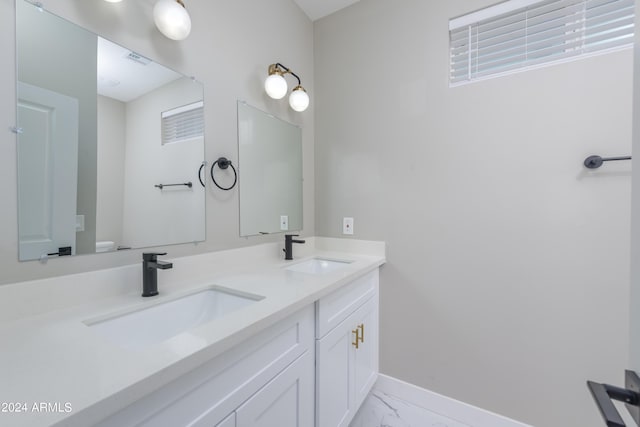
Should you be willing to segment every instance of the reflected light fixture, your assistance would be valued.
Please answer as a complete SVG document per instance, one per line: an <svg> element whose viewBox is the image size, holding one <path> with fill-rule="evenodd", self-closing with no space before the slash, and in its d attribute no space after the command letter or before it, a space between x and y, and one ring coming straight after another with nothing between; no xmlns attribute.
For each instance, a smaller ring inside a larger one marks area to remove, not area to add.
<svg viewBox="0 0 640 427"><path fill-rule="evenodd" d="M153 11L154 20L157 27L160 32L167 37L173 40L184 40L189 34L191 30L191 19L182 0L158 0L155 5Z"/></svg>
<svg viewBox="0 0 640 427"><path fill-rule="evenodd" d="M288 68L278 62L270 65L268 69L268 76L265 82L265 90L270 97L276 99L281 99L286 95L288 88L284 75L290 74L296 78L298 82L298 84L292 91L289 97L289 103L292 109L298 112L304 111L308 108L310 100L306 91L301 85L300 78Z"/></svg>

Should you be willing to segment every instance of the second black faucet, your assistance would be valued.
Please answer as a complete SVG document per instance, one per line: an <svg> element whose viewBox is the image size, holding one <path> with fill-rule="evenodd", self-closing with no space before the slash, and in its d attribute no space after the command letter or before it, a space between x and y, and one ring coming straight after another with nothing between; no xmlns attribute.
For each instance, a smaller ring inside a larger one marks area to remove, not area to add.
<svg viewBox="0 0 640 427"><path fill-rule="evenodd" d="M305 240L304 240L293 239L293 237L297 237L300 235L285 235L285 247L283 250L285 253L285 260L293 260L293 243L297 243L301 244L305 243Z"/></svg>

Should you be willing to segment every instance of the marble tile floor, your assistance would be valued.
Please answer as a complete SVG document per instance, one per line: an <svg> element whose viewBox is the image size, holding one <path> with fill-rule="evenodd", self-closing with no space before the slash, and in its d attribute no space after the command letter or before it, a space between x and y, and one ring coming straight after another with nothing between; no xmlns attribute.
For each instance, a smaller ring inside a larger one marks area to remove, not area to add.
<svg viewBox="0 0 640 427"><path fill-rule="evenodd" d="M351 423L349 427L474 427L454 420L412 404L374 388L369 394Z"/></svg>

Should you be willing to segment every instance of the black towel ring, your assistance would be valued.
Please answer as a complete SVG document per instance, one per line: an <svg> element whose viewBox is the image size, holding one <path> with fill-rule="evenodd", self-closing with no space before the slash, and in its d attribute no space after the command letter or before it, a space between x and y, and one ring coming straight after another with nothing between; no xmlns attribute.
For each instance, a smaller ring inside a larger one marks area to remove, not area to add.
<svg viewBox="0 0 640 427"><path fill-rule="evenodd" d="M237 172L231 161L224 157L221 157L212 164L210 174L214 184L220 189L226 191L230 190L236 185L237 181ZM217 164L220 169L224 170L231 166L234 173L234 180L232 185L226 188L219 185L216 181L214 177L214 169Z"/></svg>
<svg viewBox="0 0 640 427"><path fill-rule="evenodd" d="M203 162L200 167L198 173L199 182L200 182L203 187L205 187L205 183L203 182L202 175L201 176L202 171L205 166L205 162Z"/></svg>

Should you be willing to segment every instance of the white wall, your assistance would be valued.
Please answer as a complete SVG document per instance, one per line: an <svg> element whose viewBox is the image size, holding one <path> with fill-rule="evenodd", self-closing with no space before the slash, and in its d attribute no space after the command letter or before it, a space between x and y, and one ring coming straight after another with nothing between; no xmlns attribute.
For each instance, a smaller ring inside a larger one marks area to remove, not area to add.
<svg viewBox="0 0 640 427"><path fill-rule="evenodd" d="M209 163L223 155L237 162L237 100L241 99L303 128L304 184L304 234L311 235L314 229L313 105L303 114L292 112L285 101L270 100L263 91L263 84L269 63L280 62L294 69L313 98L313 24L291 0L217 0L192 0L186 3L192 18L193 29L189 38L181 43L164 38L155 28L152 17L153 0L126 1L116 4L101 1L59 0L44 2L49 10L182 73L194 76L205 85L206 156ZM7 130L15 124L15 26L15 6L12 0L1 0L0 5L0 46L6 57L0 64L0 146L0 192L3 198L3 208L0 212L0 283L4 283L111 267L139 262L142 250L81 256L70 259L50 259L46 265L35 262L18 263L17 258L16 160L15 135ZM239 238L238 188L226 193L211 187L207 195L207 238L206 243L179 245L168 248L169 256L178 256L272 241L281 241L282 235Z"/></svg>
<svg viewBox="0 0 640 427"><path fill-rule="evenodd" d="M448 88L448 19L490 4L491 0L403 1L365 0L315 23L316 192L316 228L319 236L340 236L342 216L355 217L355 238L386 240L388 261L381 272L381 372L539 427L595 427L604 425L585 385L587 379L621 385L627 364L628 336L630 162L609 163L599 171L587 172L581 163L589 154L627 155L631 148L632 55L630 50L454 88Z"/></svg>
<svg viewBox="0 0 640 427"><path fill-rule="evenodd" d="M116 247L123 244L122 238L123 234L123 218L126 132L126 106L123 102L103 96L98 96L98 151L97 174L96 241L113 241Z"/></svg>

